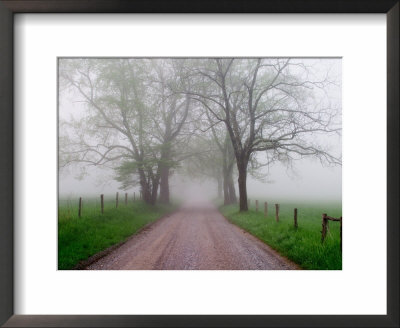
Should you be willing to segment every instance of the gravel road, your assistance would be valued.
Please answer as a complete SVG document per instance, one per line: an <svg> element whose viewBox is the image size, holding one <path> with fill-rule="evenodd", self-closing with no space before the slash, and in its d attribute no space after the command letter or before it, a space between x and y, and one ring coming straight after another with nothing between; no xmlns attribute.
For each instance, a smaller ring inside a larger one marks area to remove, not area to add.
<svg viewBox="0 0 400 328"><path fill-rule="evenodd" d="M133 236L120 247L86 268L93 270L156 270L160 269L167 270L252 270L256 269L269 270L277 270L300 269L297 265L284 258L261 241L243 230L232 224L218 212L216 208L208 203L199 203L195 204L188 204L176 212L162 218L144 229L138 234Z"/></svg>

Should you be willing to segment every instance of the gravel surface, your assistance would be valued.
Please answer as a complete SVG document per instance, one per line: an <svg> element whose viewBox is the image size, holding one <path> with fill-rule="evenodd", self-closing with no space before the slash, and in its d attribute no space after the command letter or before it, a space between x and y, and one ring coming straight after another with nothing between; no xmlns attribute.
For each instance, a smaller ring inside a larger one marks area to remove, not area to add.
<svg viewBox="0 0 400 328"><path fill-rule="evenodd" d="M232 224L218 212L216 208L208 203L188 204L176 212L162 218L144 229L138 234L133 236L120 247L86 268L93 270L150 270L154 269L173 270L251 270L260 269L277 270L300 269L297 265L282 257L275 251L252 235Z"/></svg>

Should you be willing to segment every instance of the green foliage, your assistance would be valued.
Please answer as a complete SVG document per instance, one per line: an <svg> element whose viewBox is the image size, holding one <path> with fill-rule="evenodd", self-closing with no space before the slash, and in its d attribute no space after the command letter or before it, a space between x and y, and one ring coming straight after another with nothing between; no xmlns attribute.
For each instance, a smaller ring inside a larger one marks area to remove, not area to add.
<svg viewBox="0 0 400 328"><path fill-rule="evenodd" d="M137 176L136 175L137 173L138 163L133 161L124 161L121 165L115 168L115 172L116 174L115 179L120 182L121 182L121 188L123 189L127 189L138 184Z"/></svg>
<svg viewBox="0 0 400 328"><path fill-rule="evenodd" d="M78 218L78 201L72 206L70 202L60 201L58 216L58 268L61 270L71 269L80 262L105 249L126 239L146 224L156 220L165 214L173 210L174 206L164 205L151 206L139 201L131 202L125 205L121 198L118 208L115 207L114 197L110 197L111 201L106 201L104 207L104 214L101 213L99 200L83 200L82 216Z"/></svg>
<svg viewBox="0 0 400 328"><path fill-rule="evenodd" d="M341 204L296 204L286 203L280 204L279 223L275 219L275 204L268 204L268 216L264 217L264 203L259 203L259 212L255 212L255 205L253 199L250 208L248 212L238 212L238 205L220 206L221 213L233 223L246 230L266 243L283 255L298 264L304 269L319 270L342 270L342 257L340 249L340 226L339 222L329 222L329 231L324 244L321 244L322 213L326 213L330 216L335 217L342 217ZM298 209L298 230L294 228L293 210L296 206Z"/></svg>

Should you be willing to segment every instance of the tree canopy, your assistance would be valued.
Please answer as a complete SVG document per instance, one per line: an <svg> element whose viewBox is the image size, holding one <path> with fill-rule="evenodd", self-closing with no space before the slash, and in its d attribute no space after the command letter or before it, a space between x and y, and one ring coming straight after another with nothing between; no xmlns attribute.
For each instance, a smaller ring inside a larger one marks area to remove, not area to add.
<svg viewBox="0 0 400 328"><path fill-rule="evenodd" d="M215 177L224 192L225 203L236 202L236 195L233 178L237 173L240 210L247 211L247 194L246 179L249 172L256 176L260 168L278 161L288 163L307 156L318 158L325 164L341 165L341 156L330 152L323 141L325 137L341 131L341 105L335 94L340 93L340 84L330 71L330 67L320 61L291 58L206 58L170 59L139 59L131 58L87 59L60 59L59 68L61 90L73 90L86 105L87 112L83 119L63 122L60 134L60 162L62 166L78 163L93 165L111 165L115 170L117 179L124 189L139 183L145 201L154 205L160 188L159 201L169 202L169 177L173 168L179 168L182 161L193 164L193 158L198 158L197 164L207 161L207 156L201 155L205 148L215 156L211 164L218 167L206 169L207 165L203 165L204 172ZM266 154L261 159L256 153Z"/></svg>

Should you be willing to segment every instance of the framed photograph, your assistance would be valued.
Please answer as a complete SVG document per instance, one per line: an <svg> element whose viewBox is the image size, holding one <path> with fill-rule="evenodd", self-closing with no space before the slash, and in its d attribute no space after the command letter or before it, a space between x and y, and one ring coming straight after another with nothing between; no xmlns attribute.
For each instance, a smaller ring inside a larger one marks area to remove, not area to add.
<svg viewBox="0 0 400 328"><path fill-rule="evenodd" d="M0 161L2 188L0 306L0 322L5 326L201 326L252 326L283 327L316 326L399 326L398 260L399 134L399 33L399 1L311 1L203 3L115 1L0 1L1 43L1 140L3 152ZM182 203L178 210L169 199Z"/></svg>

